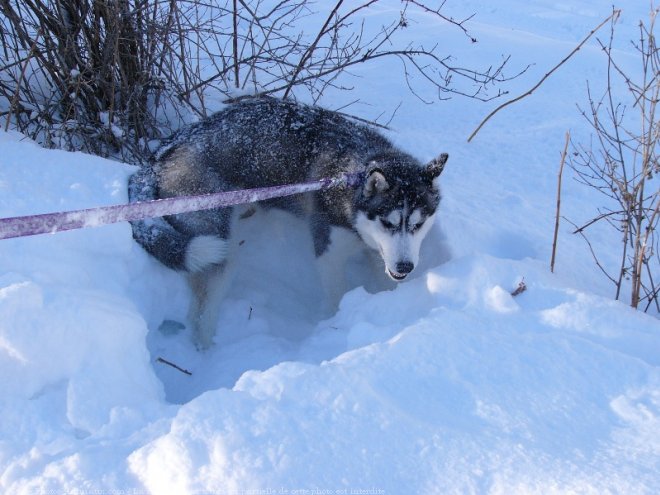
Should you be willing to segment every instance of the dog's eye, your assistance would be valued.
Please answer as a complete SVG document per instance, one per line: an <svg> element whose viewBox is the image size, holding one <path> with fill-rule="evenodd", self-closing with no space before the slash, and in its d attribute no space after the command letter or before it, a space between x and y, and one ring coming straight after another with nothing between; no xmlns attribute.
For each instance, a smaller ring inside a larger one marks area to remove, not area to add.
<svg viewBox="0 0 660 495"><path fill-rule="evenodd" d="M380 218L380 221L383 227L387 229L392 230L396 228L396 227L394 224L383 218Z"/></svg>
<svg viewBox="0 0 660 495"><path fill-rule="evenodd" d="M410 229L411 233L413 233L419 230L424 224L424 222L420 222L411 226Z"/></svg>

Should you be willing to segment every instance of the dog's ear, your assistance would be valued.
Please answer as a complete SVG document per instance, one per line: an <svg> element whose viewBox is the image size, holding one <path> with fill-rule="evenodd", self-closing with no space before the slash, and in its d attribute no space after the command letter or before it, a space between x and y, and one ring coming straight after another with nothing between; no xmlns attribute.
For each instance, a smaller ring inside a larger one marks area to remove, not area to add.
<svg viewBox="0 0 660 495"><path fill-rule="evenodd" d="M373 168L369 173L366 179L364 187L364 195L369 198L375 195L386 191L390 187L381 169L377 168Z"/></svg>
<svg viewBox="0 0 660 495"><path fill-rule="evenodd" d="M436 178L441 174L448 159L448 153L442 153L437 157L431 160L426 166L424 172L429 178L431 180Z"/></svg>

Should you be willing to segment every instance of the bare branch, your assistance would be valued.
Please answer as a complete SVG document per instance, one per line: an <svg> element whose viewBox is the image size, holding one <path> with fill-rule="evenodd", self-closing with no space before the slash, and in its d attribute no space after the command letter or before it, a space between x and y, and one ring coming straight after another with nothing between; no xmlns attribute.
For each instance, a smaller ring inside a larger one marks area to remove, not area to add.
<svg viewBox="0 0 660 495"><path fill-rule="evenodd" d="M322 37L328 32L326 30L330 22L337 14L338 9L340 8L344 0L338 0L334 7L327 18L323 26L310 46L305 51L294 71L284 93L283 98L287 98L300 72L303 68L316 49L317 46Z"/></svg>
<svg viewBox="0 0 660 495"><path fill-rule="evenodd" d="M490 113L487 116L478 126L468 138L467 142L471 142L471 141L485 124L491 118L502 109L532 94L537 89L558 69L571 58L574 54L578 52L585 43L604 25L611 20L615 20L619 17L621 10L614 10L613 14L604 20L585 37L570 53L541 78L541 80L525 93L502 104Z"/></svg>
<svg viewBox="0 0 660 495"><path fill-rule="evenodd" d="M255 95L266 94L288 97L304 93L317 102L330 87L350 91L351 86L342 75L350 75L354 67L393 57L401 62L403 81L424 102L458 95L485 101L503 95L496 85L513 78L504 76L503 68L509 61L505 57L499 66L482 69L462 66L437 46L407 45L399 36L406 34L407 16L412 10L436 16L471 38L466 27L472 15L460 21L444 13L444 2L431 3L424 0L404 0L401 11L381 21L363 14L380 0L365 0L349 3L339 0L325 6L305 0L207 2L203 0L118 0L110 3L87 0L0 0L0 42L5 56L0 73L0 98L12 109L11 125L48 146L84 151L134 162L149 159L149 143L170 132L192 117L208 115L208 101L220 101L241 88ZM312 8L324 9L322 26L309 40L298 28L298 20L315 13Z"/></svg>

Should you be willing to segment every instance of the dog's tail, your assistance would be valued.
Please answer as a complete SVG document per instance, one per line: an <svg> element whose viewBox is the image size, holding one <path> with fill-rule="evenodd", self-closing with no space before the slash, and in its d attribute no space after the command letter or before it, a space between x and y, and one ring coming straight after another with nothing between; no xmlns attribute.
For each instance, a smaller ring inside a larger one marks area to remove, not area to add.
<svg viewBox="0 0 660 495"><path fill-rule="evenodd" d="M211 265L222 263L226 257L227 241L216 236L210 235L195 235L178 230L164 218L159 217L150 219L131 221L133 237L145 250L169 268L191 272L201 272ZM143 165L140 170L130 177L128 187L129 200L131 203L158 199L158 191L156 177L151 165Z"/></svg>

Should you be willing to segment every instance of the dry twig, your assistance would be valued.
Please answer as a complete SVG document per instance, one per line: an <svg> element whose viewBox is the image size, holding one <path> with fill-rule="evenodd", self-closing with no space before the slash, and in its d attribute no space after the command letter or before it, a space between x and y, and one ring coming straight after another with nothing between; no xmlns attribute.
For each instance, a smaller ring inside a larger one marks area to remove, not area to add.
<svg viewBox="0 0 660 495"><path fill-rule="evenodd" d="M183 368L161 357L157 357L156 361L164 364L174 368L179 371L187 375L191 376L192 374L193 373L188 370Z"/></svg>
<svg viewBox="0 0 660 495"><path fill-rule="evenodd" d="M617 20L622 10L614 10L612 14L603 21L586 36L567 56L542 77L540 81L525 93L517 97L507 101L500 105L487 116L478 126L469 137L467 141L471 142L476 135L485 124L491 118L502 109L530 95L544 83L550 76L573 56L594 34L610 20L616 21Z"/></svg>
<svg viewBox="0 0 660 495"><path fill-rule="evenodd" d="M554 270L556 255L560 215L561 197L561 190L563 170L570 140L570 133L568 130L566 133L565 147L562 153L558 175L556 210L555 221L550 268L551 272L554 273Z"/></svg>

